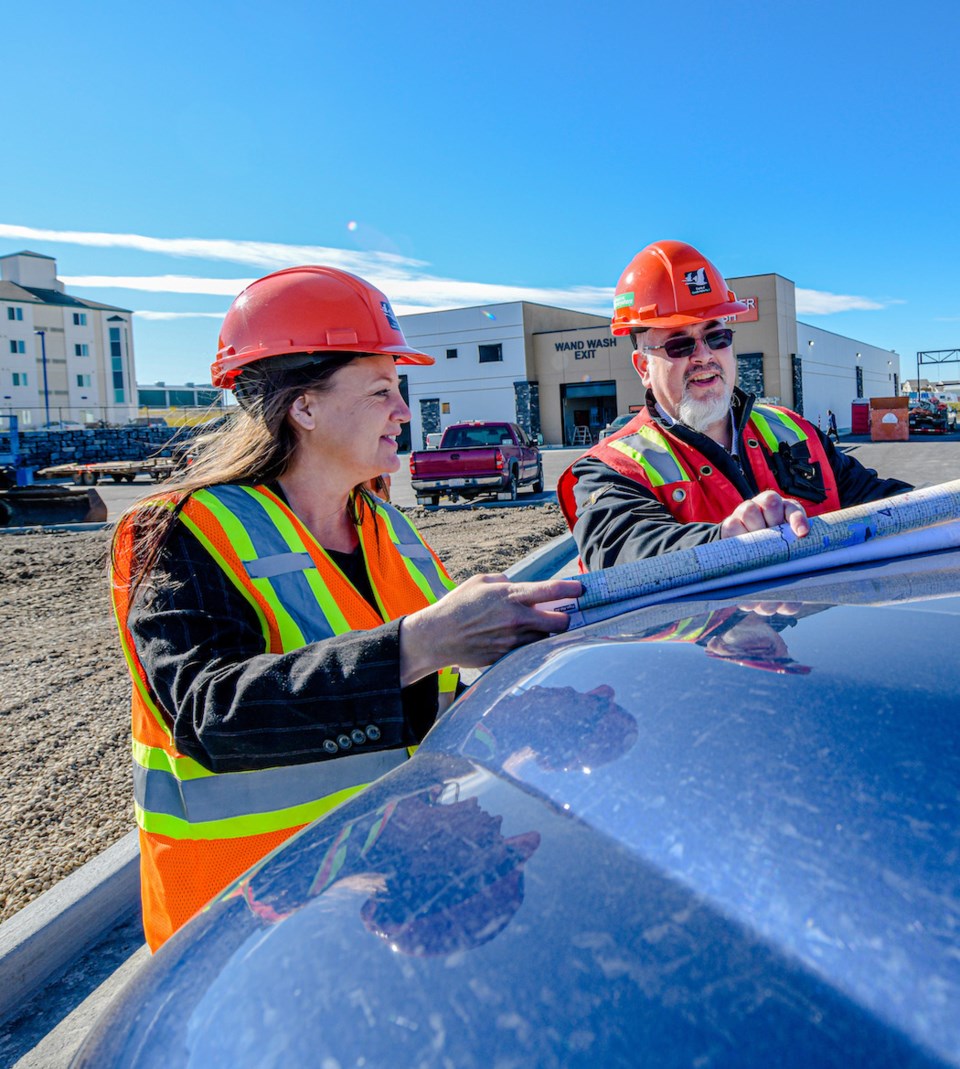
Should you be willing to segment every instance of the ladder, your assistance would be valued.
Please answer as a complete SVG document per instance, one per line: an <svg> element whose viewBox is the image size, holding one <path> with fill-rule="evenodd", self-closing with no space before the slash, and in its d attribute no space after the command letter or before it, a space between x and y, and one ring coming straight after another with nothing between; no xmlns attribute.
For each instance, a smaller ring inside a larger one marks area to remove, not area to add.
<svg viewBox="0 0 960 1069"><path fill-rule="evenodd" d="M582 425L575 427L572 441L572 445L592 445L592 435L589 427Z"/></svg>

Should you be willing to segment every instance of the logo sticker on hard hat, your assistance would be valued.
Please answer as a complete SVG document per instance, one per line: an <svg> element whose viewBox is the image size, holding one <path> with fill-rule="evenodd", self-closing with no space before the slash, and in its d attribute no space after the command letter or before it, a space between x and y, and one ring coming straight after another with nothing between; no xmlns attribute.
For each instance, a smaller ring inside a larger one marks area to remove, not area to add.
<svg viewBox="0 0 960 1069"><path fill-rule="evenodd" d="M386 318L391 329L396 331L400 331L400 326L393 311L389 301L383 300L380 304Z"/></svg>
<svg viewBox="0 0 960 1069"><path fill-rule="evenodd" d="M625 307L630 307L634 301L634 292L625 292L615 296L614 303L615 310Z"/></svg>
<svg viewBox="0 0 960 1069"><path fill-rule="evenodd" d="M685 272L683 280L689 291L692 296L711 292L711 288L707 277L705 268L702 267L695 270Z"/></svg>

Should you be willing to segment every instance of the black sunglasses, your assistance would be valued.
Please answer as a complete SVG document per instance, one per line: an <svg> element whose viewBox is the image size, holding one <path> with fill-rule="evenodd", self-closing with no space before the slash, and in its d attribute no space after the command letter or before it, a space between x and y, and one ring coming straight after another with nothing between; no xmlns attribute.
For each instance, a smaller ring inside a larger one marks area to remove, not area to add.
<svg viewBox="0 0 960 1069"><path fill-rule="evenodd" d="M697 339L689 336L678 336L669 339L660 346L642 346L644 350L650 350L663 349L666 356L672 359L677 359L689 357L694 353L697 347ZM703 342L712 351L723 349L730 346L735 332L730 328L720 328L706 332L703 336Z"/></svg>

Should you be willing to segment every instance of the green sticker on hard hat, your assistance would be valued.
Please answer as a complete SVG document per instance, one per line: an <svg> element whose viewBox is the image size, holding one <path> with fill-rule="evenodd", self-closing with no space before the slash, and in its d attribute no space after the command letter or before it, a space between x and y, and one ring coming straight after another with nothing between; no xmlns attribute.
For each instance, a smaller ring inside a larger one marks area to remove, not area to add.
<svg viewBox="0 0 960 1069"><path fill-rule="evenodd" d="M614 303L614 309L616 310L624 307L628 307L634 305L634 292L626 292L615 296Z"/></svg>

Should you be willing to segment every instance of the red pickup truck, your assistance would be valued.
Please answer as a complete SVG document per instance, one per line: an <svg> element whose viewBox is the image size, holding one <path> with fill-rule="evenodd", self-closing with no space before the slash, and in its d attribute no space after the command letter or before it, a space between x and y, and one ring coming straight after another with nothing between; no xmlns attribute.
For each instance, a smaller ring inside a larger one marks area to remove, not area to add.
<svg viewBox="0 0 960 1069"><path fill-rule="evenodd" d="M520 486L530 485L536 494L543 490L543 467L538 443L516 424L504 422L470 421L453 424L445 429L438 448L412 452L410 458L411 483L419 505L436 505L444 494L454 501L494 493L499 500L515 500Z"/></svg>

